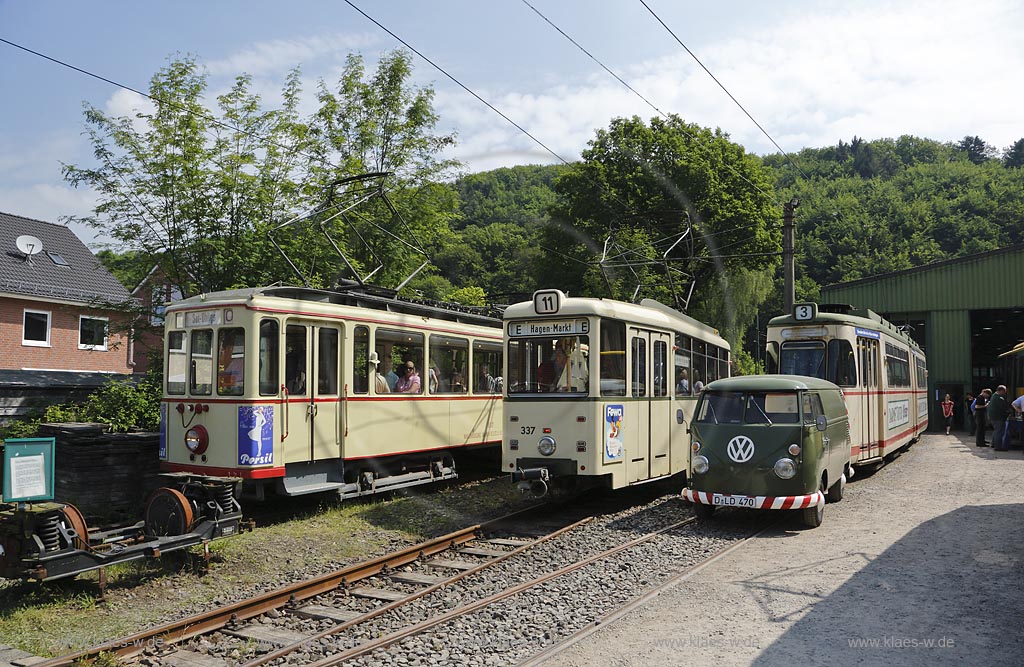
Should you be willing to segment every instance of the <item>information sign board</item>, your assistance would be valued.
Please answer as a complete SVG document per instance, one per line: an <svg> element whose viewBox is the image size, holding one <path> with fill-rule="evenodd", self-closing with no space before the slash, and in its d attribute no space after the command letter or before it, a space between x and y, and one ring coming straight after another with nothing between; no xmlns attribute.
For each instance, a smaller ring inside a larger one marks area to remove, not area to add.
<svg viewBox="0 0 1024 667"><path fill-rule="evenodd" d="M48 501L54 499L54 464L55 438L24 438L22 439L8 439L4 442L3 501L8 502Z"/></svg>

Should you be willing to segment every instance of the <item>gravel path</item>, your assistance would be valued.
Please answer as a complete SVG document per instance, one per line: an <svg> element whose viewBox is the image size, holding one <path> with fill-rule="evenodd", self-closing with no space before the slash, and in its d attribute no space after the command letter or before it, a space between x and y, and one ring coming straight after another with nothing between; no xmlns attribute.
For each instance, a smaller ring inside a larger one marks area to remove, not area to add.
<svg viewBox="0 0 1024 667"><path fill-rule="evenodd" d="M845 500L827 507L823 526L803 531L796 520L783 524L612 623L605 625L544 663L553 667L644 665L648 667L695 664L742 665L850 664L857 665L930 665L935 664L1024 665L1024 595L1024 457L1018 449L1005 453L975 448L966 437L929 435L881 471L848 484Z"/></svg>

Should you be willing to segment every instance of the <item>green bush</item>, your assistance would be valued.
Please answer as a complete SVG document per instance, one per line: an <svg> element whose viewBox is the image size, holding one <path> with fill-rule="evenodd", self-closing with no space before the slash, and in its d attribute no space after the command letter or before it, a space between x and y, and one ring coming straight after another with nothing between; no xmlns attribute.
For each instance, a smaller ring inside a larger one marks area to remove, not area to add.
<svg viewBox="0 0 1024 667"><path fill-rule="evenodd" d="M48 406L42 414L25 420L17 420L0 429L0 438L36 437L39 424L45 422L92 422L109 424L113 432L124 432L135 429L153 431L159 428L159 409L161 397L161 384L159 375L151 374L141 381L114 381L92 393L83 404L64 404Z"/></svg>

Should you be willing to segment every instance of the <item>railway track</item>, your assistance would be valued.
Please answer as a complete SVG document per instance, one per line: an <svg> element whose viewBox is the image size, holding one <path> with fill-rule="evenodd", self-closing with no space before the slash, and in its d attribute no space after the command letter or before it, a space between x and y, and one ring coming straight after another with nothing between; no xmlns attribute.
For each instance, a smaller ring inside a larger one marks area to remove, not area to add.
<svg viewBox="0 0 1024 667"><path fill-rule="evenodd" d="M534 508L446 535L401 551L250 599L43 663L47 667L70 664L108 654L149 666L213 667L226 665L307 664L318 665L371 664L413 664L432 655L431 664L464 663L466 656L486 652L498 653L502 664L512 664L597 621L589 611L562 623L551 617L571 615L582 606L569 599L579 591L589 600L604 598L602 616L637 598L660 580L707 560L712 555L750 535L742 525L738 533L727 522L695 527L692 515L674 496L660 497L639 508L610 506L607 497L558 508ZM660 560L664 576L645 571ZM550 614L543 609L545 601L561 608ZM499 635L512 634L507 646ZM622 493L610 502L622 504Z"/></svg>

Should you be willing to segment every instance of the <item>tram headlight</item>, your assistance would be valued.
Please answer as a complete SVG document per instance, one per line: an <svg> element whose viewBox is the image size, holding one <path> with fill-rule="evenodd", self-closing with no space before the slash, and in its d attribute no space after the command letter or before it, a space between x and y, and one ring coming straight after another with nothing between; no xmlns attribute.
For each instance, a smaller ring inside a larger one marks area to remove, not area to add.
<svg viewBox="0 0 1024 667"><path fill-rule="evenodd" d="M774 471L776 475L782 479L790 479L796 475L796 464L790 458L781 458L774 464Z"/></svg>
<svg viewBox="0 0 1024 667"><path fill-rule="evenodd" d="M538 449L539 453L544 456L550 456L556 451L556 441L550 436L544 436L539 440Z"/></svg>
<svg viewBox="0 0 1024 667"><path fill-rule="evenodd" d="M203 454L207 450L209 439L208 433L204 426L198 425L189 429L185 436L185 444L189 451L197 455Z"/></svg>
<svg viewBox="0 0 1024 667"><path fill-rule="evenodd" d="M798 456L802 450L799 444L793 443L788 447L788 451L790 455L794 456Z"/></svg>
<svg viewBox="0 0 1024 667"><path fill-rule="evenodd" d="M709 469L709 460L703 456L695 456L692 461L692 469L695 474L705 474Z"/></svg>

